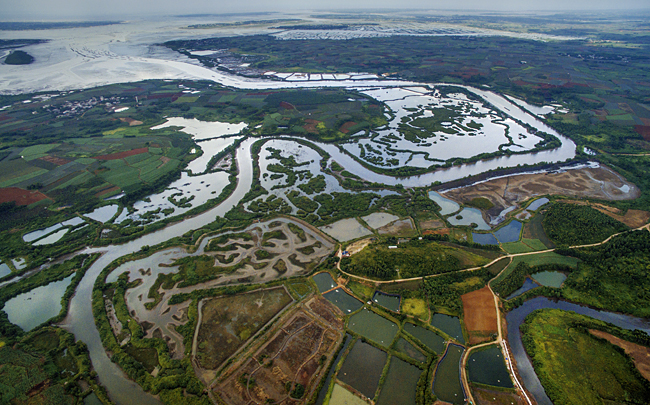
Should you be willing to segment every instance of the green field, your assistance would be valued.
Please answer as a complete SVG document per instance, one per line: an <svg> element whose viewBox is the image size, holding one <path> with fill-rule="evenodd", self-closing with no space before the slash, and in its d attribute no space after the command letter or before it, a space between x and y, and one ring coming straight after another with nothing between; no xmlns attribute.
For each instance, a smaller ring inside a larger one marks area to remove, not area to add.
<svg viewBox="0 0 650 405"><path fill-rule="evenodd" d="M631 360L617 347L588 333L585 327L576 324L589 324L589 318L558 310L544 310L530 314L522 328L522 332L524 344L546 393L555 404L604 404L613 403L646 404L650 394L650 383L639 374Z"/></svg>
<svg viewBox="0 0 650 405"><path fill-rule="evenodd" d="M571 246L576 245L591 244L601 242L611 235L617 233L627 230L627 226L596 210L588 206L577 205L573 204L555 203L549 208L543 221L544 230L551 240L558 244Z"/></svg>

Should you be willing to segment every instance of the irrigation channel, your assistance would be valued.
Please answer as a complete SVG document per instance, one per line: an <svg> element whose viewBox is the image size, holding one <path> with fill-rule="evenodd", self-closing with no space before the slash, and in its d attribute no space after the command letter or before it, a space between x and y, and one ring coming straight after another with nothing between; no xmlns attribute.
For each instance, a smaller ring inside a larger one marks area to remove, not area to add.
<svg viewBox="0 0 650 405"><path fill-rule="evenodd" d="M69 313L61 326L74 334L76 338L87 344L92 362L101 382L107 389L112 400L118 404L138 403L145 405L160 403L158 399L146 393L134 382L128 379L119 367L112 362L104 350L94 322L91 304L92 290L95 280L103 269L114 260L124 255L139 251L144 245L154 245L203 226L236 206L250 188L253 180L253 162L250 149L256 139L246 139L235 152L239 171L236 188L230 196L219 205L201 214L172 225L122 245L115 245L99 248L86 248L78 253L88 253L101 252L101 256L86 273L70 303ZM375 173L363 166L351 157L338 149L335 145L314 143L330 154L340 165L350 172L370 181L394 185L401 184L408 187L425 186L437 181L446 182L463 178L499 168L515 167L521 165L562 162L575 156L575 144L521 109L503 97L493 93L469 87L464 87L508 115L560 139L562 145L555 149L526 154L505 156L443 169L417 176L398 178ZM300 88L338 87L354 89L413 86L426 86L427 84L400 81L378 80L357 80L310 82L301 83L242 78L190 64L174 61L150 60L160 64L173 65L191 77L212 80L224 85L247 89Z"/></svg>

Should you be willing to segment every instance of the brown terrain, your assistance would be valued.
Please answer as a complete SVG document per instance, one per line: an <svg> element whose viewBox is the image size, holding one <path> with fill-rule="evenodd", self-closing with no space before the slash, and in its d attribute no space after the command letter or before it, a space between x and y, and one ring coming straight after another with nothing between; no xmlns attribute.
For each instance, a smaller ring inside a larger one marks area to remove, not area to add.
<svg viewBox="0 0 650 405"><path fill-rule="evenodd" d="M33 190L25 190L15 187L9 187L0 189L0 203L14 202L19 206L29 205L36 202L50 198L44 194L39 191Z"/></svg>
<svg viewBox="0 0 650 405"><path fill-rule="evenodd" d="M593 169L592 168L569 170L561 173L516 175L492 180L466 187L455 189L445 192L444 196L456 201L466 203L475 198L483 197L488 199L496 206L489 211L489 215L496 215L503 209L514 205L539 195L563 195L573 197L587 197L605 200L627 200L637 198L639 194L639 190L634 184L627 182L624 178L605 166ZM625 186L629 187L628 192L624 192Z"/></svg>
<svg viewBox="0 0 650 405"><path fill-rule="evenodd" d="M472 385L472 394L477 405L493 405L497 404L510 405L512 404L521 405L527 404L517 393L490 389L483 387Z"/></svg>
<svg viewBox="0 0 650 405"><path fill-rule="evenodd" d="M113 160L122 159L126 157L132 156L148 152L148 147L143 147L145 148L140 148L122 152L111 154L92 157L95 159L100 160Z"/></svg>
<svg viewBox="0 0 650 405"><path fill-rule="evenodd" d="M641 374L645 379L650 380L650 347L643 346L624 340L605 332L598 330L589 330L590 333L600 338L602 338L617 346L623 348L626 354L631 357L635 365Z"/></svg>
<svg viewBox="0 0 650 405"><path fill-rule="evenodd" d="M423 230L428 230L433 229L440 228L444 227L444 223L441 220L437 219L432 219L428 220L420 221L420 228Z"/></svg>
<svg viewBox="0 0 650 405"><path fill-rule="evenodd" d="M492 294L487 286L481 289L462 295L461 299L463 303L464 322L470 338L470 344L475 344L491 340L491 335L497 333L497 315Z"/></svg>

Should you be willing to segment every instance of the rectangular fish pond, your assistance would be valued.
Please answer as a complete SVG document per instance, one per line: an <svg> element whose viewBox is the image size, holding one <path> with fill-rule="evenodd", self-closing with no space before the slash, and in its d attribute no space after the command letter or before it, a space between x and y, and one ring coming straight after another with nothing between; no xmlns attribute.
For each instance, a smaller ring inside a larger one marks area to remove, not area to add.
<svg viewBox="0 0 650 405"><path fill-rule="evenodd" d="M320 293L330 290L338 285L337 284L332 277L329 272L323 272L317 274L312 277L318 288Z"/></svg>
<svg viewBox="0 0 650 405"><path fill-rule="evenodd" d="M427 356L423 352L403 337L400 337L394 345L394 349L398 352L408 356L413 359L422 363L426 362Z"/></svg>
<svg viewBox="0 0 650 405"><path fill-rule="evenodd" d="M477 383L504 388L513 388L513 384L504 359L503 354L498 345L492 345L485 348L481 348L472 352L469 357L467 364L468 370L468 377L470 381Z"/></svg>
<svg viewBox="0 0 650 405"><path fill-rule="evenodd" d="M373 302L391 311L399 313L400 311L400 305L401 297L398 295L389 294L381 292L382 291L377 291L372 298Z"/></svg>
<svg viewBox="0 0 650 405"><path fill-rule="evenodd" d="M363 305L363 303L346 292L341 288L335 288L322 296L332 303L342 311L346 315L356 311L360 309Z"/></svg>
<svg viewBox="0 0 650 405"><path fill-rule="evenodd" d="M398 358L393 356L390 361L388 373L379 395L377 405L393 405L397 404L404 405L415 405L417 384L422 373L422 370Z"/></svg>
<svg viewBox="0 0 650 405"><path fill-rule="evenodd" d="M436 371L433 384L433 393L441 400L456 405L463 405L465 402L465 393L460 380L460 361L465 348L453 344L448 346L447 351L438 365Z"/></svg>
<svg viewBox="0 0 650 405"><path fill-rule="evenodd" d="M353 347L347 356L337 376L338 379L358 391L365 396L371 399L375 396L384 367L388 356L386 352L378 349L371 345L358 340Z"/></svg>
<svg viewBox="0 0 650 405"><path fill-rule="evenodd" d="M473 242L478 244L485 245L498 245L499 243L498 241L492 233L483 234L477 233L472 233L472 238Z"/></svg>
<svg viewBox="0 0 650 405"><path fill-rule="evenodd" d="M459 342L463 344L465 343L462 327L458 317L437 313L432 316L430 324L434 327L440 330L445 333Z"/></svg>
<svg viewBox="0 0 650 405"><path fill-rule="evenodd" d="M445 348L445 339L439 335L434 332L419 326L409 323L404 324L404 331L405 331L417 339L428 348L432 351L437 354L441 354Z"/></svg>
<svg viewBox="0 0 650 405"><path fill-rule="evenodd" d="M349 318L348 324L348 329L372 341L385 347L389 347L392 343L399 330L399 326L393 322L371 311L365 309Z"/></svg>

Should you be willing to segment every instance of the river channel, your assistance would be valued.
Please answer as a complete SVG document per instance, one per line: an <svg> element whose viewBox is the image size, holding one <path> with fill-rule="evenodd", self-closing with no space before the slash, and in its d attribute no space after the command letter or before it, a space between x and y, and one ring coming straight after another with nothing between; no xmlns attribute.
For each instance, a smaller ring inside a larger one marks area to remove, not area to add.
<svg viewBox="0 0 650 405"><path fill-rule="evenodd" d="M161 403L156 398L146 393L135 383L127 378L118 366L111 362L103 348L99 334L95 326L91 305L92 289L96 278L105 267L117 258L137 251L146 245L154 245L203 226L236 206L250 188L253 180L253 164L250 149L255 139L247 139L237 149L236 156L239 172L236 189L224 202L204 213L177 223L128 243L99 248L87 248L82 253L102 252L103 254L89 269L79 285L71 302L68 315L62 326L87 344L92 362L102 383L107 389L112 400L118 404L136 403L145 405ZM520 120L558 137L563 144L558 148L529 154L505 156L439 170L418 176L399 178L374 173L331 144L314 143L326 151L345 169L367 180L391 185L402 184L409 187L430 185L434 181L447 182L495 169L527 164L562 162L575 156L575 144L569 139L559 134L531 116L525 113L514 104L502 97L492 93L472 88L467 88L499 109ZM336 87L357 88L410 86L423 84L399 81L354 81L293 83L263 80L243 79L197 66L171 61L156 61L160 63L179 65L186 73L236 87L262 89L293 87Z"/></svg>
<svg viewBox="0 0 650 405"><path fill-rule="evenodd" d="M521 306L508 313L506 317L508 328L508 340L520 375L526 388L532 395L539 405L554 405L546 394L535 372L531 362L527 355L523 345L519 328L521 324L529 314L538 309L558 309L570 311L610 323L622 328L631 330L638 329L650 334L650 321L632 316L597 310L564 301L555 302L544 297L537 297L526 302Z"/></svg>

